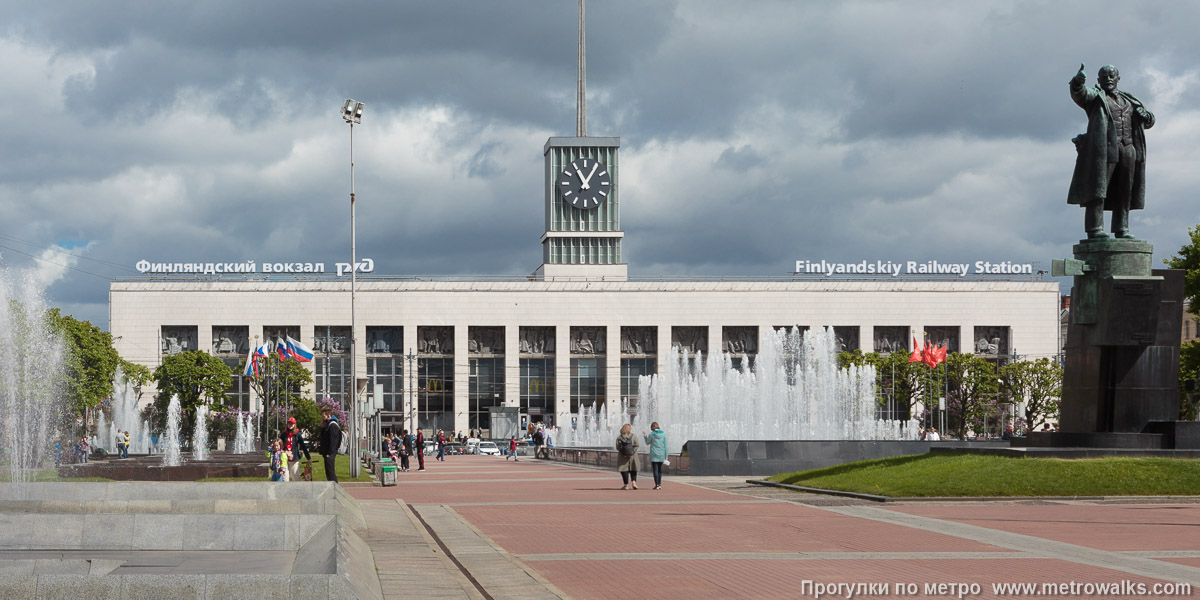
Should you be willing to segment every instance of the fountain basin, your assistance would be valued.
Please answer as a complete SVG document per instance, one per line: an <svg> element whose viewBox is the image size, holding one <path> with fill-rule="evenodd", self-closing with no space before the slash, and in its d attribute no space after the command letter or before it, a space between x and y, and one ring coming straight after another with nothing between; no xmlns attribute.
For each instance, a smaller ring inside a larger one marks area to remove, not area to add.
<svg viewBox="0 0 1200 600"><path fill-rule="evenodd" d="M96 477L122 481L195 481L206 478L225 477L261 477L264 481L268 479L269 466L265 453L234 454L230 453L211 452L206 460L192 460L189 454L184 452L180 466L165 466L162 462L162 455L131 455L129 459L97 460L81 464L64 465L58 468L58 475L63 478L82 477Z"/></svg>

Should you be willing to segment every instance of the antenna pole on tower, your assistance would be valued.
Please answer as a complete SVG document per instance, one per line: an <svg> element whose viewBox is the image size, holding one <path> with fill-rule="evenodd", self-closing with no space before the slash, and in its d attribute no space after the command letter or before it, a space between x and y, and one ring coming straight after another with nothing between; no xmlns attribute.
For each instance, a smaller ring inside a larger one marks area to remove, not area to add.
<svg viewBox="0 0 1200 600"><path fill-rule="evenodd" d="M584 0L579 0L578 60L577 105L577 137L586 137L586 64L585 41L585 23Z"/></svg>

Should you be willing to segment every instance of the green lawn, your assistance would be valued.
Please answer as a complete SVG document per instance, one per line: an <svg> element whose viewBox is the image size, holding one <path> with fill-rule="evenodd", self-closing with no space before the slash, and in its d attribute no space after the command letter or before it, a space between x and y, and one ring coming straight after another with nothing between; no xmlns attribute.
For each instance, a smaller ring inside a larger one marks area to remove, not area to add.
<svg viewBox="0 0 1200 600"><path fill-rule="evenodd" d="M927 454L856 462L832 467L772 476L769 480L794 485L897 497L1030 496L1200 495L1200 459L1189 459L1116 457L1091 459L1015 458L980 455L931 455Z"/></svg>

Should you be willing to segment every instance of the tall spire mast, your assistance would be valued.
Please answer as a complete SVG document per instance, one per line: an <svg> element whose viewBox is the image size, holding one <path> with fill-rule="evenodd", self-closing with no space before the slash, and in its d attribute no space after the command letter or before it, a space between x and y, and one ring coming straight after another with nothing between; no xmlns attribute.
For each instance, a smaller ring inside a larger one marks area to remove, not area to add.
<svg viewBox="0 0 1200 600"><path fill-rule="evenodd" d="M586 70L584 0L579 0L578 56L577 106L577 137L586 137Z"/></svg>

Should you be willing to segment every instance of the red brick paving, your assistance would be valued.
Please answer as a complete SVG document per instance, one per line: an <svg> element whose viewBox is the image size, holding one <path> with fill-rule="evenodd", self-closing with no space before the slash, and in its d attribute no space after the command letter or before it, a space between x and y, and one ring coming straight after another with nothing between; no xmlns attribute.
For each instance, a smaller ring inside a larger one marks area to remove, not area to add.
<svg viewBox="0 0 1200 600"><path fill-rule="evenodd" d="M521 554L645 552L696 553L723 552L842 552L1001 551L1005 549L969 540L878 522L864 528L861 520L810 507L779 502L758 504L696 504L650 505L459 506L454 509L510 552ZM631 547L631 538L645 542Z"/></svg>
<svg viewBox="0 0 1200 600"><path fill-rule="evenodd" d="M887 507L898 512L953 521L1105 550L1120 551L1155 550L1200 550L1200 504L1157 505L935 505Z"/></svg>
<svg viewBox="0 0 1200 600"><path fill-rule="evenodd" d="M800 504L773 502L688 485L668 477L663 490L621 491L619 475L536 461L507 462L490 457L456 457L446 463L429 462L426 473L400 473L398 487L348 488L355 498L400 498L405 502L447 504L507 551L514 554L572 597L580 599L629 598L681 599L732 598L797 598L804 579L834 583L977 583L983 586L981 598L993 598L990 583L1155 581L1119 571L1119 556L1109 569L1054 559L1028 558L1007 549L971 540L867 519L859 519ZM894 511L971 524L1106 550L1200 550L1200 505L920 505L879 506ZM757 559L695 558L696 554L731 552L990 552L996 558L859 558L827 559L763 558ZM685 553L693 556L656 559L592 558L577 556L591 553ZM1200 558L1159 559L1200 568Z"/></svg>
<svg viewBox="0 0 1200 600"><path fill-rule="evenodd" d="M631 560L604 561L526 561L547 578L579 600L623 598L667 600L812 598L800 594L804 580L827 583L872 583L889 585L890 595L869 597L928 598L924 593L924 584L978 583L982 592L969 598L998 598L991 587L992 583L1119 583L1123 580L1152 585L1156 580L1096 567L1091 567L1050 559L972 559L914 560L898 559L876 560L810 560L798 561L753 559L749 560L706 560L672 561ZM917 585L919 592L913 595L897 595L894 590L896 582ZM1060 598L1064 596L1031 594L1019 598ZM1104 598L1126 598L1132 596L1112 595Z"/></svg>

